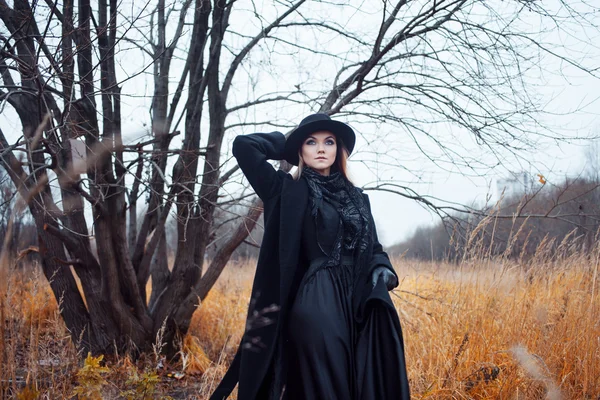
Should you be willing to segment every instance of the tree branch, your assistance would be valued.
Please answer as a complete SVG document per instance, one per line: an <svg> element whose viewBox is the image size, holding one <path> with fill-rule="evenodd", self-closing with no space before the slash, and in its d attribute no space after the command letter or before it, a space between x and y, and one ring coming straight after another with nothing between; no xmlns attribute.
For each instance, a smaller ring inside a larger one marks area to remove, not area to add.
<svg viewBox="0 0 600 400"><path fill-rule="evenodd" d="M223 98L227 98L227 94L230 88L236 71L242 61L246 56L259 41L264 38L287 17L298 9L306 0L300 0L283 13L282 15L273 21L270 25L263 29L261 33L254 37L238 54L231 63L228 71L224 79L221 91Z"/></svg>

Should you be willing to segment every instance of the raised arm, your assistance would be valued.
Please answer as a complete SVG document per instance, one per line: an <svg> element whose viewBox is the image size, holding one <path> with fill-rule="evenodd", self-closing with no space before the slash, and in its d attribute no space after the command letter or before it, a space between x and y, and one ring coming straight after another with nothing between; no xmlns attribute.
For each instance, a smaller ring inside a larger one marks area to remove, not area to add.
<svg viewBox="0 0 600 400"><path fill-rule="evenodd" d="M234 140L232 150L234 157L236 158L241 169L258 196L264 201L274 196L280 192L283 179L287 173L282 171L278 171L266 160L279 160L283 159L283 152L285 144L285 136L279 131L268 133L257 133L237 136Z"/></svg>

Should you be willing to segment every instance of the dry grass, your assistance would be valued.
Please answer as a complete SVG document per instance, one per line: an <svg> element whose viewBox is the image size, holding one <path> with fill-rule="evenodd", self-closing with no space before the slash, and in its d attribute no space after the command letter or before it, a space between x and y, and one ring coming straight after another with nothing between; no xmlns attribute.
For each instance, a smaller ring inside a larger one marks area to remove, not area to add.
<svg viewBox="0 0 600 400"><path fill-rule="evenodd" d="M600 390L600 347L598 341L600 330L598 320L600 305L596 299L596 266L582 259L572 263L566 260L562 268L544 272L525 273L520 266L509 263L454 268L448 265L415 264L410 265L395 300L403 324L409 374L415 398L440 398L569 399L599 398Z"/></svg>
<svg viewBox="0 0 600 400"><path fill-rule="evenodd" d="M409 376L414 399L597 399L600 395L600 303L597 299L599 254L584 256L571 248L558 257L544 253L526 262L472 256L457 265L396 260L395 264L402 282L393 295L403 327ZM160 358L152 354L135 363L127 359L110 359L108 372L98 371L104 398L124 398L142 387L154 397L170 395L174 398L206 398L226 370L241 337L253 274L253 262L240 263L232 262L193 319L181 361L156 371ZM3 340L0 344L0 397L39 398L69 398L82 383L78 378L81 365L57 311L58 307L43 277L34 273L13 271L8 274L8 283L0 297L1 327ZM183 372L183 379L177 379L176 372Z"/></svg>

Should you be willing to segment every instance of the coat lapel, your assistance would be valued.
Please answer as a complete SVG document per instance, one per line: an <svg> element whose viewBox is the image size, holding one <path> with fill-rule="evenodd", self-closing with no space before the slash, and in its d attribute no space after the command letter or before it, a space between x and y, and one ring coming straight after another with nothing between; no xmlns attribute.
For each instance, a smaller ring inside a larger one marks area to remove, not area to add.
<svg viewBox="0 0 600 400"><path fill-rule="evenodd" d="M289 292L295 270L298 265L301 239L302 223L308 200L308 187L304 179L294 180L290 179L286 179L283 184L281 197L280 234L279 238L280 242L279 248L281 295L289 294ZM286 299L284 297L281 302L284 303Z"/></svg>

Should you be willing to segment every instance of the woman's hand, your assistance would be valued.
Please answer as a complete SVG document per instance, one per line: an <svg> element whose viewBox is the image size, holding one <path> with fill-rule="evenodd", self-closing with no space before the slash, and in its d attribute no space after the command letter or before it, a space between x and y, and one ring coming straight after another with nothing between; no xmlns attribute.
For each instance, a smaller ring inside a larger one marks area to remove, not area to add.
<svg viewBox="0 0 600 400"><path fill-rule="evenodd" d="M374 269L372 275L372 280L373 286L374 288L381 277L386 285L388 292L398 286L398 281L396 275L386 267L381 266Z"/></svg>

